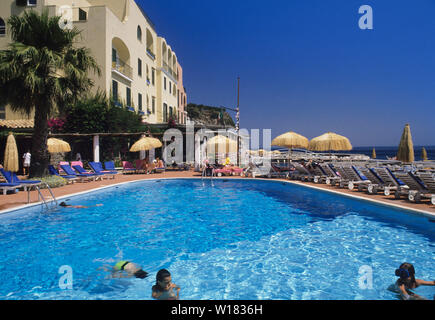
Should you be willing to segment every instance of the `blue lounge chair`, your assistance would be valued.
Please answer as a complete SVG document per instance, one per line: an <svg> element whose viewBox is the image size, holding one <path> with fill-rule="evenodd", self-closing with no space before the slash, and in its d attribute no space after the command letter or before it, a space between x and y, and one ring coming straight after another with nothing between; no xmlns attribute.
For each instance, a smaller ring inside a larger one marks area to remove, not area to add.
<svg viewBox="0 0 435 320"><path fill-rule="evenodd" d="M110 171L117 172L115 165L113 161L106 161L108 162L104 162L104 164L105 170Z"/></svg>
<svg viewBox="0 0 435 320"><path fill-rule="evenodd" d="M73 183L77 180L77 176L67 175L60 175L56 169L55 169L53 165L49 165L48 167L49 171L50 174L56 176L63 178L67 180L67 183Z"/></svg>
<svg viewBox="0 0 435 320"><path fill-rule="evenodd" d="M78 174L68 165L60 165L61 169L68 175L77 177L82 182L85 180L91 180L95 181L95 175L83 174Z"/></svg>
<svg viewBox="0 0 435 320"><path fill-rule="evenodd" d="M113 180L114 179L116 174L118 174L118 172L117 171L113 171L105 170L103 168L101 162L89 162L89 165L93 171L97 174L103 174L103 178L105 176L111 176Z"/></svg>
<svg viewBox="0 0 435 320"><path fill-rule="evenodd" d="M3 168L0 168L0 172L9 184L20 184L24 189L24 191L27 191L27 188L31 189L30 188L38 186L38 188L41 184L41 181L37 180L20 180L14 172L5 171Z"/></svg>
<svg viewBox="0 0 435 320"><path fill-rule="evenodd" d="M22 187L22 185L21 184L13 183L0 183L0 190L4 191L3 192L3 195L6 195L7 191L14 190L14 191L18 188Z"/></svg>
<svg viewBox="0 0 435 320"><path fill-rule="evenodd" d="M91 176L95 177L95 180L101 179L102 181L104 174L96 173L87 172L84 168L78 165L74 165L76 166L73 166L74 170L75 170L80 173L79 174Z"/></svg>
<svg viewBox="0 0 435 320"><path fill-rule="evenodd" d="M409 201L420 202L422 195L428 194L430 193L427 187L419 177L415 175L411 172L399 171L395 171L394 174L397 178L404 182L410 189L401 190L401 195L407 195Z"/></svg>

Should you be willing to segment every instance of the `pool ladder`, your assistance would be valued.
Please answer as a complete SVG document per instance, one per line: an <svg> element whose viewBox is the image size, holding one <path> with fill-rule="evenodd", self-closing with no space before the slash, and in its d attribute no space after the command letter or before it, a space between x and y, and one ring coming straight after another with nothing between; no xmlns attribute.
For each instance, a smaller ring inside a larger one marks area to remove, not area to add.
<svg viewBox="0 0 435 320"><path fill-rule="evenodd" d="M47 209L49 209L48 205L48 201L52 200L51 201L51 203L55 203L57 207L58 203L58 202L52 190L49 185L45 182L43 182L40 184L44 186L48 189L49 193L50 191L51 199L45 199L41 191L40 185L36 185L35 188L37 190L38 194L38 201L42 200L42 205L45 205ZM28 191L28 203L30 203L30 192L31 188L30 188L26 191Z"/></svg>

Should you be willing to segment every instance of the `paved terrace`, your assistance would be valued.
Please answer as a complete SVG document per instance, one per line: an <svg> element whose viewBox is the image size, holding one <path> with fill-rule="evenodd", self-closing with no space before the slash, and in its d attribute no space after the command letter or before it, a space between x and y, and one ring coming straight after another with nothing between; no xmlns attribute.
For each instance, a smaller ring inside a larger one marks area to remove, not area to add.
<svg viewBox="0 0 435 320"><path fill-rule="evenodd" d="M192 171L168 171L158 174L127 174L129 175L120 174L116 175L114 179L105 179L102 181L87 182L83 183L78 182L58 188L52 189L56 198L67 196L116 184L140 180L164 178L200 178L202 174ZM370 195L363 192L353 191L324 184L317 184L309 182L305 182L290 180L282 180L285 181L290 181L293 183L332 191L348 195L375 200L388 205L401 206L405 208L420 210L424 211L435 218L435 206L430 203L430 200L426 199L422 200L419 204L412 203L403 198L398 200L394 199L394 196L385 196L382 194L374 195ZM27 205L27 192L20 191L16 194L0 195L0 211L10 209L21 207ZM30 196L30 200L33 204L38 202L38 196L37 191L31 191ZM48 190L41 190L45 198L50 198ZM222 177L228 179L241 178L239 177ZM274 179L278 181L283 179Z"/></svg>

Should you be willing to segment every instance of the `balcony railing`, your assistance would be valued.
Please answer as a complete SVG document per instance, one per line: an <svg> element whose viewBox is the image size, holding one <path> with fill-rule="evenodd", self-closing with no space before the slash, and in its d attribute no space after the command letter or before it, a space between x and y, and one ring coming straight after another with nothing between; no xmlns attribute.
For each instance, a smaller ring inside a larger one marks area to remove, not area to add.
<svg viewBox="0 0 435 320"><path fill-rule="evenodd" d="M166 62L163 62L163 69L171 76L177 81L178 80L178 76L176 72L174 72L172 68L170 68Z"/></svg>
<svg viewBox="0 0 435 320"><path fill-rule="evenodd" d="M147 53L150 57L151 58L153 59L151 60L155 60L155 55L151 50L147 49L146 51Z"/></svg>
<svg viewBox="0 0 435 320"><path fill-rule="evenodd" d="M131 79L132 77L132 69L128 64L123 61L119 59L115 62L116 61L112 61L112 69L117 71L121 73Z"/></svg>

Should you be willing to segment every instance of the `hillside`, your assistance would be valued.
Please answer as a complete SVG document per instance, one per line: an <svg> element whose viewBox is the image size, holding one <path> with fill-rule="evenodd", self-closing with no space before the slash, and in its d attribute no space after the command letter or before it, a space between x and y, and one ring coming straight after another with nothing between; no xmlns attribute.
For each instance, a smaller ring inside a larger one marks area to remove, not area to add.
<svg viewBox="0 0 435 320"><path fill-rule="evenodd" d="M196 123L200 125L215 125L230 126L235 127L234 121L228 112L221 108L190 103L187 105L186 110L190 119Z"/></svg>

